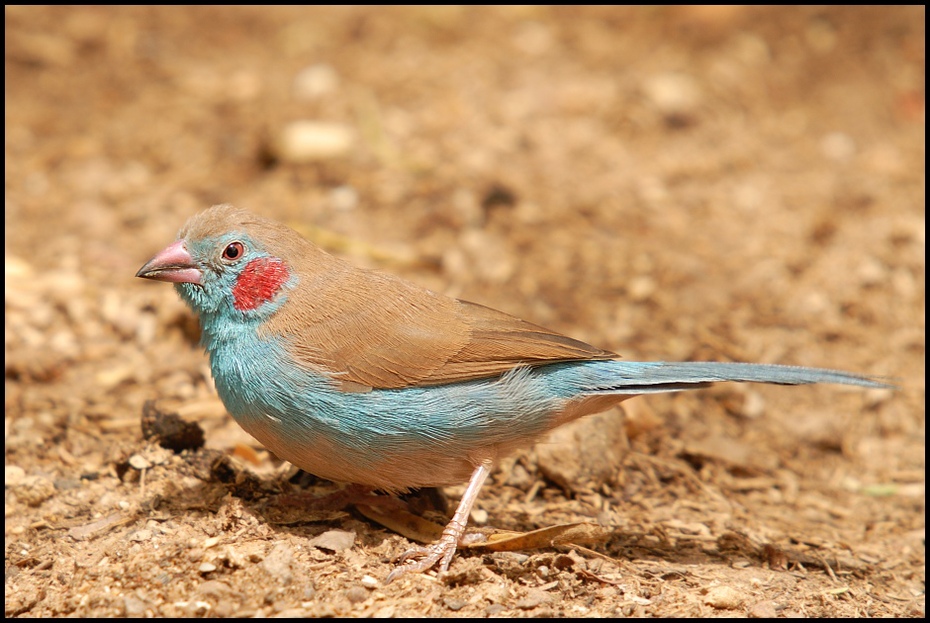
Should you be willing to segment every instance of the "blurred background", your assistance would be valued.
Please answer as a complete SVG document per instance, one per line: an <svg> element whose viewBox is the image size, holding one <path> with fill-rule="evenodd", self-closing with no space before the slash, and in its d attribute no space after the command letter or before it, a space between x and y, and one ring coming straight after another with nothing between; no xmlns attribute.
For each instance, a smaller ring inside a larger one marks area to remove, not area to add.
<svg viewBox="0 0 930 623"><path fill-rule="evenodd" d="M169 287L133 279L134 271L171 240L188 217L215 203L233 203L286 222L325 248L363 265L389 270L438 291L492 306L636 359L717 359L825 366L895 377L903 389L897 393L743 387L632 402L623 432L633 451L702 458L694 468L729 497L745 493L713 479L721 474L783 475L796 484L739 499L767 535L809 532L828 522L831 542L856 542L901 576L862 575L904 599L867 610L823 610L825 614L914 614L912 588L923 585L925 262L925 12L922 7L780 8L719 7L591 8L6 7L5 14L5 355L7 539L16 541L15 580L7 585L7 614L177 614L170 604L191 596L181 585L88 603L72 592L37 598L57 582L94 589L101 581L68 569L56 580L31 571L39 550L51 561L92 560L101 543L66 545L34 525L109 512L139 492L112 467L140 447L139 418L144 400L160 397L201 406L214 398L194 320ZM641 519L647 526L683 516L675 493L634 476L613 486L619 501L641 490L675 510ZM211 406L208 442L221 450L246 443ZM105 537L122 548L132 522ZM498 474L498 486L532 487ZM815 484L798 484L783 473L807 475ZM196 564L176 572L199 580ZM837 518L826 508L852 509Z"/></svg>

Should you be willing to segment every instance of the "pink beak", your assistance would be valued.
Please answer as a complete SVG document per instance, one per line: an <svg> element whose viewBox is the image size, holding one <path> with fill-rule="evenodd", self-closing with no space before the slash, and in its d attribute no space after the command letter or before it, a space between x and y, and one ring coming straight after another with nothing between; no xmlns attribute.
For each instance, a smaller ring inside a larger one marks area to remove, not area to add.
<svg viewBox="0 0 930 623"><path fill-rule="evenodd" d="M185 247L183 240L178 240L157 254L136 273L136 277L167 282L201 284L202 272L194 265L192 257Z"/></svg>

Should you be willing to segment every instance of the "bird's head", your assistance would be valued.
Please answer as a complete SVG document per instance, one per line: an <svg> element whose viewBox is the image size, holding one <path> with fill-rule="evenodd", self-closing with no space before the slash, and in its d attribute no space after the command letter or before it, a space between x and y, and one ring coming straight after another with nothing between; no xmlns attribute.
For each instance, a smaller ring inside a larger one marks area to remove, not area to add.
<svg viewBox="0 0 930 623"><path fill-rule="evenodd" d="M174 283L181 297L205 320L215 317L231 320L261 320L275 312L286 300L288 291L295 286L297 279L291 266L283 259L289 246L306 242L292 230L282 225L228 205L217 205L191 218L180 231L178 239L156 255L137 272L137 277Z"/></svg>

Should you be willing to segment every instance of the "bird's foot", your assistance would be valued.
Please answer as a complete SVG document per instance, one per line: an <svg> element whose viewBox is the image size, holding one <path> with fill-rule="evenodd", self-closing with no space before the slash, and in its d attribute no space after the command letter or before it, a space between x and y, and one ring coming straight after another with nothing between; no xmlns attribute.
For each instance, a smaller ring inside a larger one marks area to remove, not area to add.
<svg viewBox="0 0 930 623"><path fill-rule="evenodd" d="M428 570L438 563L440 573L447 572L458 545L472 541L463 537L469 514L480 489L490 472L490 463L482 463L476 466L465 492L451 520L444 529L439 540L428 546L418 546L402 554L399 559L401 563L386 577L385 584L407 573L418 573ZM420 560L404 562L416 557Z"/></svg>
<svg viewBox="0 0 930 623"><path fill-rule="evenodd" d="M389 583L407 573L420 573L428 570L438 563L440 574L447 571L457 548L460 536L451 522L444 531L442 537L436 542L427 546L416 546L403 553L398 559L399 565L386 577L385 584Z"/></svg>

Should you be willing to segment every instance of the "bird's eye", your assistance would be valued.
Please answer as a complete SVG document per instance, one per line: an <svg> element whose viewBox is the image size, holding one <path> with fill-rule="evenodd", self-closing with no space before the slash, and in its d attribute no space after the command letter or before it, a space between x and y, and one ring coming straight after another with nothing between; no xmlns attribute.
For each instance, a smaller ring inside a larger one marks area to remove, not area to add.
<svg viewBox="0 0 930 623"><path fill-rule="evenodd" d="M245 252L244 245L240 242L233 242L227 245L222 254L224 260L232 261L240 259Z"/></svg>

